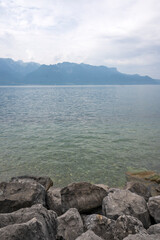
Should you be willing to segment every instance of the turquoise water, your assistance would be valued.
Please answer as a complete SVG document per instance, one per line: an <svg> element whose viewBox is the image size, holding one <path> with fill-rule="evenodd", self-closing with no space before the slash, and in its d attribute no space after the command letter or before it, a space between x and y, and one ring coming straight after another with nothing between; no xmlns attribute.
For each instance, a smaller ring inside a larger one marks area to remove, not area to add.
<svg viewBox="0 0 160 240"><path fill-rule="evenodd" d="M11 176L29 174L51 176L55 185L62 186L74 181L89 181L93 183L104 183L113 186L119 186L125 183L125 171L132 169L148 169L160 171L160 86L60 86L35 86L31 87L0 87L0 180L8 180Z"/></svg>

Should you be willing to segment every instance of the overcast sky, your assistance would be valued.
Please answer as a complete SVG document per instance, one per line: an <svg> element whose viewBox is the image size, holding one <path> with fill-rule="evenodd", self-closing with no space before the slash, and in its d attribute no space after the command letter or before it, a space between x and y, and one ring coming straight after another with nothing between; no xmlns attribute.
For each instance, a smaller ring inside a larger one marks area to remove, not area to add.
<svg viewBox="0 0 160 240"><path fill-rule="evenodd" d="M155 78L160 78L160 0L0 0L0 57L8 57L16 60L33 61L46 64L53 64L65 61L80 63L82 62L94 65L103 65L111 67L117 67L119 71L126 73L138 73L142 75L148 75Z"/></svg>

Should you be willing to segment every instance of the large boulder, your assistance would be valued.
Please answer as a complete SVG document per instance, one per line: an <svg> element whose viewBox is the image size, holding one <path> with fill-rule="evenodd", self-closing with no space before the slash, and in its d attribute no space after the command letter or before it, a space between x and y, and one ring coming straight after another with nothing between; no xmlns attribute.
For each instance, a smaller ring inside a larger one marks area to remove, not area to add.
<svg viewBox="0 0 160 240"><path fill-rule="evenodd" d="M133 216L139 219L143 224L145 228L148 228L150 225L150 219L146 202L144 198L138 195L127 190L116 190L115 192L111 193L103 199L102 210L104 215L109 218L116 220L119 216L124 215L128 215Z"/></svg>
<svg viewBox="0 0 160 240"><path fill-rule="evenodd" d="M3 183L0 183L0 213L7 213L15 211L21 208L30 207L35 204L41 204L45 206L46 202L45 201L46 196L46 192L43 186L37 183L27 183L13 182L9 183L5 182L1 182Z"/></svg>
<svg viewBox="0 0 160 240"><path fill-rule="evenodd" d="M77 208L81 213L85 212L89 212L101 206L102 205L102 201L103 199L108 193L104 188L85 182L80 182L78 183L74 183L70 184L66 187L64 187L61 191L62 211L64 212L68 210L70 208Z"/></svg>
<svg viewBox="0 0 160 240"><path fill-rule="evenodd" d="M56 221L57 216L55 212L48 210L38 203L37 205L35 205L30 208L24 208L14 212L10 213L6 213L0 214L0 239L3 240L21 240L19 239L28 240L36 240L40 239L49 240L54 240L56 239L57 219Z"/></svg>
<svg viewBox="0 0 160 240"><path fill-rule="evenodd" d="M114 240L114 236L113 233L115 226L115 221L107 218L104 216L97 214L91 214L93 215L89 215L84 218L84 226L86 230L91 230L98 236L105 240L111 239L109 240Z"/></svg>
<svg viewBox="0 0 160 240"><path fill-rule="evenodd" d="M102 240L102 238L98 237L93 231L89 230L87 231L77 238L75 239L78 240Z"/></svg>
<svg viewBox="0 0 160 240"><path fill-rule="evenodd" d="M20 239L27 240L46 240L46 239L48 240L48 238L46 238L44 233L42 229L42 224L35 218L34 218L29 221L25 223L10 225L12 226L3 227L5 228L0 229L0 239L3 240L22 240Z"/></svg>
<svg viewBox="0 0 160 240"><path fill-rule="evenodd" d="M160 196L154 196L156 197L151 197L148 202L148 206L150 214L154 219L156 223L160 223Z"/></svg>
<svg viewBox="0 0 160 240"><path fill-rule="evenodd" d="M57 225L58 223L57 230L57 239L63 240L61 239L68 240L74 240L83 233L83 223L80 215L77 209L73 208L71 208L65 213L57 218Z"/></svg>
<svg viewBox="0 0 160 240"><path fill-rule="evenodd" d="M160 240L160 237L157 235L150 235L143 233L138 233L140 234L130 235L127 237L122 240Z"/></svg>
<svg viewBox="0 0 160 240"><path fill-rule="evenodd" d="M159 224L151 225L147 230L148 234L151 234L149 235L154 234L159 234L160 236L160 222Z"/></svg>
<svg viewBox="0 0 160 240"><path fill-rule="evenodd" d="M130 234L136 234L142 232L147 233L143 226L142 222L140 221L136 218L132 216L126 215L122 215L117 219L113 233L115 238L113 239L118 240L122 240Z"/></svg>
<svg viewBox="0 0 160 240"><path fill-rule="evenodd" d="M13 177L11 178L10 182L14 182L27 183L25 182L33 183L37 182L38 183L45 187L46 191L52 186L53 186L53 182L50 177L43 177L31 176L25 175L27 176L23 176Z"/></svg>
<svg viewBox="0 0 160 240"><path fill-rule="evenodd" d="M145 198L146 201L149 201L147 200L151 197L151 193L150 188L143 184L139 182L127 182L126 188L125 189L137 194Z"/></svg>
<svg viewBox="0 0 160 240"><path fill-rule="evenodd" d="M56 212L58 216L62 215L61 197L61 192L60 194L61 188L57 188L51 187L47 192L47 198L46 200L48 208Z"/></svg>

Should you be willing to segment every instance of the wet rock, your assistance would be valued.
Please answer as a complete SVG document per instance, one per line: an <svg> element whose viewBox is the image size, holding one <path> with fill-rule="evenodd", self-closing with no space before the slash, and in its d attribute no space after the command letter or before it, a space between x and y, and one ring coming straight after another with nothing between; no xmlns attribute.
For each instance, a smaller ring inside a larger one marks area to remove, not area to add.
<svg viewBox="0 0 160 240"><path fill-rule="evenodd" d="M56 212L58 216L62 215L61 197L61 192L60 194L61 188L57 188L51 187L47 192L47 204L48 208Z"/></svg>
<svg viewBox="0 0 160 240"><path fill-rule="evenodd" d="M127 237L123 239L125 240L160 240L160 237L157 235L150 235L142 233L138 233L140 234L130 235Z"/></svg>
<svg viewBox="0 0 160 240"><path fill-rule="evenodd" d="M142 222L137 219L137 218L127 215L123 215L119 217L116 222L115 227L113 232L115 237L114 239L117 240L122 240L130 234L136 234L142 232L147 233L143 226Z"/></svg>
<svg viewBox="0 0 160 240"><path fill-rule="evenodd" d="M89 230L88 231L84 233L80 236L77 238L75 239L78 240L102 240L102 238L98 237L93 231Z"/></svg>
<svg viewBox="0 0 160 240"><path fill-rule="evenodd" d="M53 186L53 182L50 177L43 177L29 176L25 175L27 176L20 176L11 178L10 182L14 182L27 183L25 182L33 183L37 182L38 183L45 187L46 191L52 186Z"/></svg>
<svg viewBox="0 0 160 240"><path fill-rule="evenodd" d="M160 192L158 190L160 179L160 175L152 171L139 171L137 172L127 172L126 175L127 181L132 182L137 182L142 183L147 187L150 189L152 197L153 196L160 195Z"/></svg>
<svg viewBox="0 0 160 240"><path fill-rule="evenodd" d="M104 188L85 182L80 182L78 183L74 183L70 184L66 187L61 190L62 212L63 211L64 212L68 210L70 208L76 208L80 211L78 212L91 212L92 210L97 208L101 206L103 198L108 194L106 190Z"/></svg>
<svg viewBox="0 0 160 240"><path fill-rule="evenodd" d="M91 230L98 236L105 240L111 239L109 240L114 240L114 236L113 233L115 226L115 221L107 218L104 216L96 214L91 214L93 215L86 216L84 219L84 225L85 229L90 230Z"/></svg>
<svg viewBox="0 0 160 240"><path fill-rule="evenodd" d="M103 214L107 217L115 220L120 216L125 214L126 215L134 216L135 217L139 219L143 224L145 228L148 228L150 225L150 219L148 211L146 202L143 197L140 196L127 190L116 190L115 192L111 193L109 193L109 195L103 199L102 210L103 210Z"/></svg>
<svg viewBox="0 0 160 240"><path fill-rule="evenodd" d="M58 223L57 232L57 239L74 240L83 233L83 223L80 215L77 209L73 208L71 208L65 213L59 217L57 219L57 225Z"/></svg>
<svg viewBox="0 0 160 240"><path fill-rule="evenodd" d="M7 213L15 211L21 208L30 207L35 204L41 203L39 204L45 205L46 192L43 186L37 183L25 183L13 182L9 183L4 182L0 183L0 213Z"/></svg>
<svg viewBox="0 0 160 240"><path fill-rule="evenodd" d="M159 234L160 236L160 223L158 224L157 224L150 226L147 230L148 234L151 234L149 235L154 234Z"/></svg>
<svg viewBox="0 0 160 240"><path fill-rule="evenodd" d="M154 196L156 197L151 197L148 202L148 206L150 214L154 219L156 223L160 223L160 196Z"/></svg>
<svg viewBox="0 0 160 240"><path fill-rule="evenodd" d="M10 213L0 214L0 239L3 240L21 240L19 239L28 240L44 240L55 240L56 238L56 229L57 225L56 220L57 216L55 212L51 211L49 211L41 205L39 204L35 205L30 208L26 208Z"/></svg>
<svg viewBox="0 0 160 240"><path fill-rule="evenodd" d="M125 189L137 194L143 197L144 197L144 198L147 202L148 200L151 196L151 192L149 188L150 187L148 187L143 184L139 182L127 182L126 188Z"/></svg>

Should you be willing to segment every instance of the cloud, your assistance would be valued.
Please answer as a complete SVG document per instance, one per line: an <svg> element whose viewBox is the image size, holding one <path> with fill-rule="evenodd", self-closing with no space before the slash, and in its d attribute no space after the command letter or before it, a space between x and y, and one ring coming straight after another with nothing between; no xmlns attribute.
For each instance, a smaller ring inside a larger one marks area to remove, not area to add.
<svg viewBox="0 0 160 240"><path fill-rule="evenodd" d="M22 59L26 61L32 60L42 63L51 64L59 62L68 61L80 63L81 62L98 65L104 65L117 67L121 71L128 73L138 73L142 75L149 75L153 77L160 78L160 71L157 67L160 59L160 0L125 0L121 1L117 0L47 0L0 0L0 47L1 57L9 56L17 60Z"/></svg>

